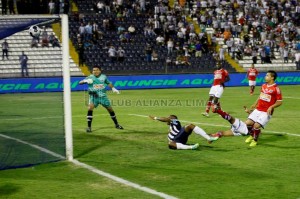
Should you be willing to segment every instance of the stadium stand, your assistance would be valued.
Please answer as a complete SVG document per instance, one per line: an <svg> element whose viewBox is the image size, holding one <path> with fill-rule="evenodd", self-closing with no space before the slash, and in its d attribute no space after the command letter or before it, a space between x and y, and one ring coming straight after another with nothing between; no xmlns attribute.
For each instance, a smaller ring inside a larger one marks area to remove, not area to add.
<svg viewBox="0 0 300 199"><path fill-rule="evenodd" d="M298 49L300 37L300 11L299 2L291 0L282 2L270 1L257 2L248 0L244 1L195 1L152 0L126 1L117 1L101 0L97 1L87 0L74 0L78 9L69 13L69 20L70 38L79 55L79 67L72 61L73 75L79 75L81 70L86 66L90 69L94 65L101 65L107 74L148 74L175 73L205 73L213 71L217 61L219 61L220 49L225 49L225 60L221 63L229 72L244 72L249 68L252 62L252 56L246 53L246 49L250 46L252 50L256 48L257 54L257 62L255 66L261 71L272 69L279 71L292 71L297 70L293 55ZM186 32L197 34L195 41L200 40L206 49L202 53L202 57L195 57L192 41L189 34L182 43L177 33L181 21ZM272 44L270 61L262 63L260 56L260 47L271 45L267 40L276 41ZM88 22L93 26L94 21L97 25L97 35L84 33L80 34L79 29L82 23L85 32ZM288 61L283 60L283 48L276 49L279 44L282 39L289 51ZM228 52L225 31L229 31L234 41L233 47ZM124 61L109 56L109 51L113 57L120 46L124 51ZM170 36L174 41L174 51L172 55L168 54L167 41ZM157 53L157 60L147 60L146 50ZM162 45L158 45L156 39L160 33L165 39ZM159 33L155 29L155 19L161 21ZM134 34L127 34L128 28L132 25L135 29ZM175 33L171 34L169 27L172 23L175 27ZM245 43L245 35L250 36L250 42ZM145 34L148 30L155 32L157 34ZM54 76L55 67L48 67L53 69L53 73L46 73ZM119 31L122 26L124 35ZM55 59L51 66L56 64ZM110 50L112 45L115 50ZM170 20L169 23L162 22ZM258 31L260 35L254 33ZM273 39L269 38L271 34Z"/></svg>
<svg viewBox="0 0 300 199"><path fill-rule="evenodd" d="M9 37L5 38L9 45L9 60L5 59L0 61L0 78L21 77L21 70L20 66L19 57L22 53L23 50L29 59L28 62L28 71L30 77L37 77L62 76L62 53L61 48L57 47L52 47L51 43L48 47L42 47L40 42L37 47L31 47L31 42L32 38L28 31L23 31L13 35ZM70 72L72 76L81 76L82 74L80 69L74 62L70 57ZM51 28L46 28L49 35L52 33L55 35ZM1 45L4 40L0 40Z"/></svg>
<svg viewBox="0 0 300 199"><path fill-rule="evenodd" d="M92 24L96 22L104 38L94 41L85 41L89 44L84 49L85 64L90 67L96 64L101 65L107 73L112 74L141 73L150 74L155 74L168 72L177 73L204 73L213 71L216 63L216 60L211 52L203 53L204 56L196 58L193 54L189 58L188 63L184 64L175 64L179 51L175 51L171 57L172 61L169 65L166 63L168 55L167 46L165 45L156 45L156 35L149 36L145 36L144 31L146 25L154 12L154 7L157 3L157 1L148 1L146 8L147 12L142 14L136 11L134 11L128 15L125 15L123 20L117 19L117 9L111 5L110 7L111 13L105 13L105 10L98 14L92 5L92 1L77 1L80 14L75 14L70 16L70 37L73 43L76 47L78 44L78 37L80 24L83 22L84 26L90 22ZM115 48L122 47L125 52L125 59L123 62L113 61L108 57L108 51L110 46L114 46ZM130 25L134 26L136 30L129 42L121 42L119 38L118 27L122 26L126 32ZM158 59L155 61L147 61L146 59L145 50L148 45L158 54ZM105 20L109 20L114 23L110 27L104 27L103 22ZM225 62L223 64L226 69L233 72L234 70L229 63ZM175 43L177 40L175 36Z"/></svg>

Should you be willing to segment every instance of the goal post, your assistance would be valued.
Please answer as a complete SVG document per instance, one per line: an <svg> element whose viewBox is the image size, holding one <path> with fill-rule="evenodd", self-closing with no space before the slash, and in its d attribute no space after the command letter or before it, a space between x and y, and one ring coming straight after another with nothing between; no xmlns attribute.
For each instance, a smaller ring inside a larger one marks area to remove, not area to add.
<svg viewBox="0 0 300 199"><path fill-rule="evenodd" d="M64 14L58 15L10 15L2 16L1 19L5 21L4 25L0 26L1 32L0 33L1 39L6 39L2 37L10 36L5 34L11 34L12 31L8 29L4 29L7 23L10 27L14 27L14 23L20 23L18 21L24 21L24 24L17 24L20 26L17 28L24 30L28 29L32 25L42 25L47 23L46 21L47 19L55 21L56 20L61 20L61 39L62 47L61 45L62 55L62 70L63 92L63 108L64 116L63 116L65 143L65 158L69 161L73 160L73 145L72 122L72 118L71 95L71 87L70 68L70 64L69 41L69 24L68 15ZM9 20L14 20L16 21L11 23L13 24L9 24ZM33 24L36 19L36 24Z"/></svg>
<svg viewBox="0 0 300 199"><path fill-rule="evenodd" d="M62 43L63 49L62 47L63 61L63 73L64 95L64 118L65 130L66 152L66 157L69 161L73 160L73 147L72 126L72 117L71 96L70 76L69 51L69 30L68 19L68 15L64 14L62 14L61 16L60 14L62 21Z"/></svg>

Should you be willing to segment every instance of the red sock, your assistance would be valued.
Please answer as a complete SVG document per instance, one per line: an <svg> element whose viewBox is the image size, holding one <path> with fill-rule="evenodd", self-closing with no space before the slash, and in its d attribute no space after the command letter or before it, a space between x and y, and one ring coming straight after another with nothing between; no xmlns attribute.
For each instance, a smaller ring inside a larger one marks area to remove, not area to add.
<svg viewBox="0 0 300 199"><path fill-rule="evenodd" d="M215 137L219 137L220 139L223 135L221 131L219 131L215 133L210 135L210 136Z"/></svg>
<svg viewBox="0 0 300 199"><path fill-rule="evenodd" d="M206 107L206 112L209 113L211 106L212 102L210 101L208 101Z"/></svg>
<svg viewBox="0 0 300 199"><path fill-rule="evenodd" d="M247 126L248 132L247 136L248 135L254 136L253 135L253 126Z"/></svg>
<svg viewBox="0 0 300 199"><path fill-rule="evenodd" d="M253 128L253 137L255 141L257 141L260 133L262 132L260 131L262 130L258 129Z"/></svg>
<svg viewBox="0 0 300 199"><path fill-rule="evenodd" d="M231 118L231 116L227 113L223 111L220 109L219 108L216 112L224 118L224 119L229 121Z"/></svg>
<svg viewBox="0 0 300 199"><path fill-rule="evenodd" d="M220 102L219 102L216 104L218 109L222 109L221 108Z"/></svg>

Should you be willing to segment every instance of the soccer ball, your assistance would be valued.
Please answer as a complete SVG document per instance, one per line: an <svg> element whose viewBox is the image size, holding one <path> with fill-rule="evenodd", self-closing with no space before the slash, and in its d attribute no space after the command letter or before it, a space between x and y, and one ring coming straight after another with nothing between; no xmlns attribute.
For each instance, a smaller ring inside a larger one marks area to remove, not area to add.
<svg viewBox="0 0 300 199"><path fill-rule="evenodd" d="M29 32L32 37L39 37L41 33L42 30L38 27L38 26L34 25L29 28Z"/></svg>

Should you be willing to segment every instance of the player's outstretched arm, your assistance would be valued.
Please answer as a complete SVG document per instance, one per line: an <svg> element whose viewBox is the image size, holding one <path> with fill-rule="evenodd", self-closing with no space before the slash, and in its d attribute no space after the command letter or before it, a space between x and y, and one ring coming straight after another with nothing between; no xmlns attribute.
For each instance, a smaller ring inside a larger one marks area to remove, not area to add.
<svg viewBox="0 0 300 199"><path fill-rule="evenodd" d="M120 91L116 89L112 83L110 83L109 86L111 88L114 93L120 94Z"/></svg>
<svg viewBox="0 0 300 199"><path fill-rule="evenodd" d="M85 84L92 84L93 82L93 80L91 79L83 79L85 80L81 80L79 83L80 85Z"/></svg>
<svg viewBox="0 0 300 199"><path fill-rule="evenodd" d="M171 121L170 118L164 117L158 117L149 115L149 118L153 120L157 120L163 122L170 122Z"/></svg>

